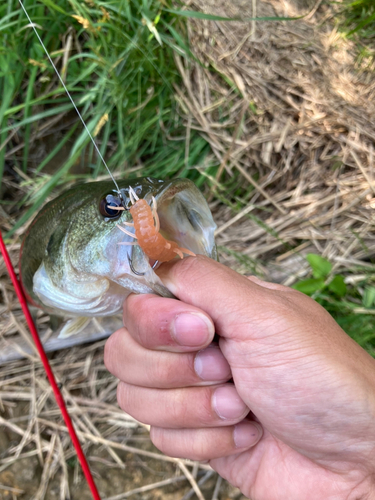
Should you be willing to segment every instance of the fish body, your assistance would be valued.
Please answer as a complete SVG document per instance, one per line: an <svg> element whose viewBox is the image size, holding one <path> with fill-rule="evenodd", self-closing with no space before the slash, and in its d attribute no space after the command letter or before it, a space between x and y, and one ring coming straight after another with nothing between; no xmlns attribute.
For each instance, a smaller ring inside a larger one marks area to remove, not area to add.
<svg viewBox="0 0 375 500"><path fill-rule="evenodd" d="M110 197L119 198L112 181L104 181L78 185L68 190L44 206L28 228L21 248L20 263L20 277L25 292L30 302L52 314L75 317L89 317L113 315L121 311L124 300L131 293L157 293L163 296L171 296L153 270L148 258L137 245L126 245L135 240L121 231L116 225L132 221L129 210L122 211L113 217L103 213L103 202ZM157 201L160 230L164 236L195 253L217 258L214 236L215 224L204 197L192 182L185 179L162 181L151 178L144 178L118 182L123 202L127 208L130 204L129 187L150 203L153 195ZM128 261L130 255L133 269Z"/></svg>

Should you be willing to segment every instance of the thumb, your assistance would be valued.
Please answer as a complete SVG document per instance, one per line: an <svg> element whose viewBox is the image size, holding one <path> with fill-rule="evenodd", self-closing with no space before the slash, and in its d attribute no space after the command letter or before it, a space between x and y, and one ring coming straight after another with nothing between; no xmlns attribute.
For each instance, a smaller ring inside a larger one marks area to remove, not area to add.
<svg viewBox="0 0 375 500"><path fill-rule="evenodd" d="M200 308L210 315L216 326L217 332L221 335L230 336L230 328L228 329L231 323L243 323L244 319L248 319L255 316L259 318L260 312L269 307L268 302L273 291L266 289L262 286L237 273L229 268L207 257L199 255L195 257L188 257L178 261L165 263L158 269L157 273L163 282L174 295L182 301Z"/></svg>

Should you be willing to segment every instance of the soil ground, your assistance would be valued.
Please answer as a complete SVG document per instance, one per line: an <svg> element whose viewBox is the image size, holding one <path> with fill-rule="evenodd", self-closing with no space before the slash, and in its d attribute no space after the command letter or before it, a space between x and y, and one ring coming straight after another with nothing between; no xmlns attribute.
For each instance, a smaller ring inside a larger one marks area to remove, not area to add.
<svg viewBox="0 0 375 500"><path fill-rule="evenodd" d="M212 146L213 157L222 164L222 176L210 181L218 183L217 197L226 195L220 191L220 181L238 171L253 189L244 209L237 215L225 204L212 201L211 206L218 225L217 237L221 261L243 272L255 272L263 277L288 284L306 275L307 269L303 256L308 250L323 254L339 267L365 261L375 253L373 168L375 87L371 69L357 64L354 46L341 38L335 27L332 11L320 2L298 0L265 2L244 0L198 0L189 7L218 15L250 17L271 15L298 16L312 9L310 16L295 22L265 23L222 23L195 20L188 23L194 51L203 64L186 66L178 59L184 85L176 91L188 126L200 130ZM92 344L66 349L51 355L52 365L67 402L103 499L119 500L125 498L179 500L198 497L192 488L200 487L200 499L214 500L244 499L240 492L223 481L207 466L161 456L149 441L147 428L119 410L116 403L116 381L106 370L103 363L104 340ZM28 359L5 364L0 369L0 499L87 499L91 498L42 368L35 353ZM1 330L6 343L27 337L21 313L1 262L2 319ZM43 332L49 327L49 317L39 312L38 325ZM17 240L11 248L12 260L17 264L19 245ZM249 102L254 112L249 114Z"/></svg>

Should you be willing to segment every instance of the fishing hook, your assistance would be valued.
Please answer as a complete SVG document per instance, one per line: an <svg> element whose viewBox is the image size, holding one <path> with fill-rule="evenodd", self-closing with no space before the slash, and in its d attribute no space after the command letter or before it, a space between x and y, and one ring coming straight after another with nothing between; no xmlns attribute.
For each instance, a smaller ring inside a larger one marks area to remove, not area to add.
<svg viewBox="0 0 375 500"><path fill-rule="evenodd" d="M135 275L139 276L143 276L147 273L143 272L139 272L134 268L132 259L133 247L131 250L131 255L127 254L128 262L131 270ZM155 261L153 265L151 267L153 271L159 263L159 261Z"/></svg>

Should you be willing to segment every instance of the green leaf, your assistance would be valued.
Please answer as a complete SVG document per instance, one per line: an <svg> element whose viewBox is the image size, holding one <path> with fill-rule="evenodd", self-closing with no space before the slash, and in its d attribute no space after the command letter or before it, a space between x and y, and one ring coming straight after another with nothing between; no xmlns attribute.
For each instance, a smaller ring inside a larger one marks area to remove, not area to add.
<svg viewBox="0 0 375 500"><path fill-rule="evenodd" d="M62 14L69 15L64 9L51 0L41 0L46 6L51 8Z"/></svg>
<svg viewBox="0 0 375 500"><path fill-rule="evenodd" d="M373 13L373 14L369 16L364 18L361 22L359 22L355 28L348 33L348 37L366 26L374 22L375 20L375 13Z"/></svg>
<svg viewBox="0 0 375 500"><path fill-rule="evenodd" d="M370 308L375 305L375 287L370 287L370 286L365 288L362 300L362 302L365 308Z"/></svg>
<svg viewBox="0 0 375 500"><path fill-rule="evenodd" d="M164 11L184 17L202 19L206 20L219 21L238 21L242 22L259 21L284 21L297 20L302 18L305 16L291 17L280 17L276 16L266 17L244 18L240 17L225 17L203 13L203 12L183 10L163 9Z"/></svg>
<svg viewBox="0 0 375 500"><path fill-rule="evenodd" d="M2 129L2 132L7 132L14 129L18 127L22 127L30 123L33 123L50 116L52 116L72 110L72 105L70 102L61 106L55 106L52 108L37 114L32 115L29 117L13 124L12 125Z"/></svg>
<svg viewBox="0 0 375 500"><path fill-rule="evenodd" d="M312 269L313 276L316 278L323 278L327 277L330 272L332 268L332 264L326 259L317 254L309 253L311 254L307 254L306 258L310 265Z"/></svg>
<svg viewBox="0 0 375 500"><path fill-rule="evenodd" d="M336 275L330 283L329 282L328 288L331 292L340 297L342 297L346 295L347 288L342 275Z"/></svg>
<svg viewBox="0 0 375 500"><path fill-rule="evenodd" d="M311 278L309 279L303 280L295 284L292 288L293 288L304 293L308 295L312 295L314 293L323 289L325 285L324 280L323 278Z"/></svg>
<svg viewBox="0 0 375 500"><path fill-rule="evenodd" d="M160 20L161 16L161 15L160 11L155 18L154 21L154 25L157 25Z"/></svg>

